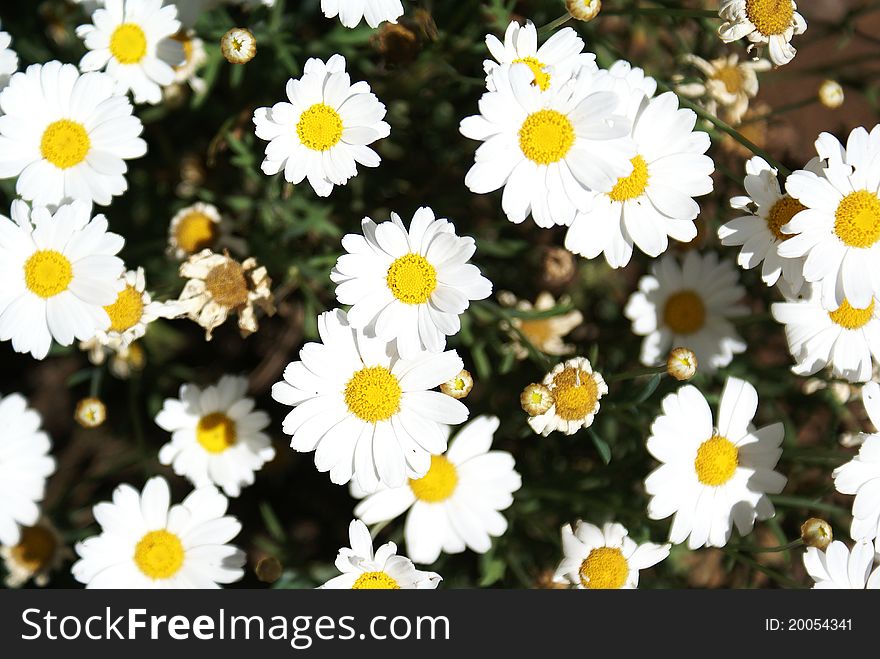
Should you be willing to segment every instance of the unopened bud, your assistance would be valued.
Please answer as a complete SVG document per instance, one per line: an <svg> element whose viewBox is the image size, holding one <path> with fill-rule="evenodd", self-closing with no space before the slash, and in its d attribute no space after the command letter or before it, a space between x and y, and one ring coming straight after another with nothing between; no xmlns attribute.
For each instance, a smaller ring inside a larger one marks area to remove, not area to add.
<svg viewBox="0 0 880 659"><path fill-rule="evenodd" d="M837 82L833 80L825 80L821 85L819 89L819 100L824 106L830 109L836 109L842 106L845 100L845 95L842 86Z"/></svg>
<svg viewBox="0 0 880 659"><path fill-rule="evenodd" d="M823 551L830 545L833 540L833 534L831 526L827 521L817 518L809 518L801 527L801 538L807 547L814 547Z"/></svg>
<svg viewBox="0 0 880 659"><path fill-rule="evenodd" d="M474 382L472 376L469 371L463 369L462 371L450 380L440 385L441 392L456 399L463 399L471 392Z"/></svg>
<svg viewBox="0 0 880 659"><path fill-rule="evenodd" d="M225 33L221 39L220 44L222 53L228 62L235 64L243 64L249 62L256 55L256 40L252 32L245 28L232 28Z"/></svg>
<svg viewBox="0 0 880 659"><path fill-rule="evenodd" d="M532 383L527 386L520 395L520 402L523 410L530 416L538 416L548 411L553 405L555 400L553 395L549 388L542 384Z"/></svg>
<svg viewBox="0 0 880 659"><path fill-rule="evenodd" d="M259 581L270 584L274 583L281 577L283 569L277 558L269 556L260 559L255 568L256 575Z"/></svg>
<svg viewBox="0 0 880 659"><path fill-rule="evenodd" d="M102 425L106 419L106 408L103 402L97 397L88 397L80 400L77 405L75 411L74 418L82 427L90 429L96 428Z"/></svg>
<svg viewBox="0 0 880 659"><path fill-rule="evenodd" d="M698 364L696 356L693 351L687 348L678 347L673 349L669 354L667 361L667 373L678 381L686 381L692 378L696 374Z"/></svg>
<svg viewBox="0 0 880 659"><path fill-rule="evenodd" d="M601 0L566 0L566 5L569 12L572 17L578 20L585 21L589 21L596 17L599 13L601 8Z"/></svg>

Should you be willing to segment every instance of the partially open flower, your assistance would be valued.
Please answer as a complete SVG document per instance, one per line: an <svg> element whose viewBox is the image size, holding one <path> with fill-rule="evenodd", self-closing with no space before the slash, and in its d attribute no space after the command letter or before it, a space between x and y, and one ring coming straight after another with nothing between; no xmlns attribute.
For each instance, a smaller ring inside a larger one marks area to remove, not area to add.
<svg viewBox="0 0 880 659"><path fill-rule="evenodd" d="M97 428L103 424L106 419L106 407L101 399L94 397L88 397L80 400L77 404L74 416L75 420L83 427L89 429Z"/></svg>
<svg viewBox="0 0 880 659"><path fill-rule="evenodd" d="M245 28L232 28L225 33L221 39L220 44L222 53L228 62L235 64L244 64L250 61L256 55L256 40L252 32Z"/></svg>
<svg viewBox="0 0 880 659"><path fill-rule="evenodd" d="M463 399L471 392L474 382L471 374L467 369L462 369L460 373L450 380L440 385L441 392L456 399Z"/></svg>
<svg viewBox="0 0 880 659"><path fill-rule="evenodd" d="M520 395L520 402L523 410L531 417L537 416L545 413L552 407L555 401L552 393L548 387L543 384L533 383L527 386Z"/></svg>
<svg viewBox="0 0 880 659"><path fill-rule="evenodd" d="M673 349L669 354L667 361L667 373L678 381L685 381L691 379L696 374L698 364L696 356L693 351L687 348L678 347Z"/></svg>
<svg viewBox="0 0 880 659"><path fill-rule="evenodd" d="M273 294L270 289L271 281L264 266L259 268L254 258L249 258L240 263L226 254L217 254L207 249L192 256L180 266L180 276L189 279L182 292L178 301L182 313L206 329L206 340L211 340L213 330L224 323L232 312L238 316L238 326L244 338L259 329L255 306L272 316L275 311Z"/></svg>
<svg viewBox="0 0 880 659"><path fill-rule="evenodd" d="M46 519L40 519L34 526L22 528L18 545L0 547L0 553L8 573L5 580L5 585L10 588L18 588L32 579L39 588L48 584L52 570L57 570L66 561L74 556L53 525Z"/></svg>
<svg viewBox="0 0 880 659"><path fill-rule="evenodd" d="M814 547L823 551L830 545L833 540L833 534L831 526L827 521L817 518L809 518L801 527L801 537L804 543L808 547Z"/></svg>
<svg viewBox="0 0 880 659"><path fill-rule="evenodd" d="M583 21L587 22L595 18L599 13L601 9L601 0L566 0L566 6L571 16L577 20Z"/></svg>

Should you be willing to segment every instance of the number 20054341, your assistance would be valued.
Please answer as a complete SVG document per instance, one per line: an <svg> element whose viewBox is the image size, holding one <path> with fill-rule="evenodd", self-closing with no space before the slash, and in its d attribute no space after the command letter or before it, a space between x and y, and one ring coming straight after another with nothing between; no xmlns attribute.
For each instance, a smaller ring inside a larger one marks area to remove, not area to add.
<svg viewBox="0 0 880 659"><path fill-rule="evenodd" d="M848 618L842 618L838 619L830 618L766 618L764 621L764 627L766 631L852 631L853 628L852 619Z"/></svg>

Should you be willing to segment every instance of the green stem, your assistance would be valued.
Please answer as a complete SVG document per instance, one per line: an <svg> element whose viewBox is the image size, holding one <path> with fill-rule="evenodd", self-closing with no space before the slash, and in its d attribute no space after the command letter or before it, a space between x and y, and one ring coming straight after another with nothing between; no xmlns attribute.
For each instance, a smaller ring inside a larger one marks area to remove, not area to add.
<svg viewBox="0 0 880 659"><path fill-rule="evenodd" d="M99 398L99 394L103 375L103 367L94 367L92 371L90 386L90 397L95 398Z"/></svg>
<svg viewBox="0 0 880 659"><path fill-rule="evenodd" d="M807 98L778 107L765 114L751 117L743 121L740 125L747 125L766 120L778 115L799 109L813 104L819 101L818 96L814 96Z"/></svg>
<svg viewBox="0 0 880 659"><path fill-rule="evenodd" d="M831 513L845 515L849 514L849 512L838 506L801 497L784 495L771 495L770 498L773 503L784 507L799 508L810 510L816 510Z"/></svg>
<svg viewBox="0 0 880 659"><path fill-rule="evenodd" d="M567 11L565 14L538 29L539 34L544 35L555 30L569 22L573 17Z"/></svg>
<svg viewBox="0 0 880 659"><path fill-rule="evenodd" d="M755 553L776 553L788 551L795 548L801 547L803 544L803 540L799 538L784 545L772 547L751 546L743 545L738 545L733 548L737 551Z"/></svg>
<svg viewBox="0 0 880 659"><path fill-rule="evenodd" d="M734 559L759 571L780 583L792 588L803 588L803 585L797 582L789 577L778 572L764 565L748 556L729 549L724 550Z"/></svg>
<svg viewBox="0 0 880 659"><path fill-rule="evenodd" d="M602 9L599 15L612 16L626 15L639 16L662 16L692 18L701 18L720 19L718 11L706 9L672 8L660 8L630 7L632 8L610 9Z"/></svg>
<svg viewBox="0 0 880 659"><path fill-rule="evenodd" d="M661 374L661 375L666 373L666 365L661 366L651 367L629 371L608 376L604 378L607 382L614 382L652 375Z"/></svg>

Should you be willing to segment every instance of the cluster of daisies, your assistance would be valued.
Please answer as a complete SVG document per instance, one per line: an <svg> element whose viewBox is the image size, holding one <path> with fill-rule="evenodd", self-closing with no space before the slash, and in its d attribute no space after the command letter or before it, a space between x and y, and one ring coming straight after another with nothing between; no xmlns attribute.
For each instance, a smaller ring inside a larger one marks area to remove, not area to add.
<svg viewBox="0 0 880 659"><path fill-rule="evenodd" d="M329 588L368 589L436 588L443 577L427 568L444 553L487 552L509 526L504 514L522 484L512 454L491 448L500 423L495 416L470 417L464 400L475 383L453 345L469 306L492 295L492 284L473 262L477 243L426 205L404 218L362 219L360 232L343 236L341 254L329 275L339 306L317 317L319 341L305 344L272 389L272 399L290 408L281 426L295 452L314 453L314 466L358 500ZM133 104L159 104L185 84L200 94L204 47L192 28L198 13L221 0L197 0L178 8L161 0L92 1L91 22L76 29L87 50L78 66L52 61L20 71L7 34L0 33L0 177L17 179L11 218L0 217L0 339L38 359L74 342L121 377L140 363L136 343L155 319L187 317L211 333L233 315L243 336L257 331L259 316L275 312L270 278L216 207L201 202L179 210L170 221L168 251L186 282L178 298L159 302L147 292L143 268L128 269L118 256L124 243L92 205L106 206L126 189L127 162L147 153ZM460 122L462 136L481 142L464 184L477 195L501 191L501 207L510 222L566 227L565 248L622 269L637 249L655 261L623 309L641 343L640 362L689 376L726 367L747 348L733 323L748 311L735 266L711 253L666 254L671 240L690 243L697 235L698 198L713 191L709 137L673 92L658 93L658 82L624 60L602 70L574 29L564 28L540 45L534 24L511 22L502 40L490 35L479 113ZM785 326L797 374L811 375L826 367L852 382L867 382L880 355L875 299L880 295L880 274L873 262L880 236L880 128L854 130L845 146L823 133L814 159L779 183L780 171L758 157L747 162L746 195L730 201L741 214L718 231L724 245L741 247L738 264L747 269L762 264L762 280L786 297L771 312ZM232 543L242 526L226 509L274 455L267 412L257 409L246 377L225 374L213 385L182 384L177 397L166 399L154 422L170 436L155 457L193 487L181 503L172 503L169 481L155 476L140 491L124 483L92 510L101 532L77 544L72 576L90 588L212 588L242 579L246 555ZM670 521L667 543L636 542L620 523L565 525L555 581L580 588L636 588L640 572L666 559L673 544L720 547L776 514L771 500L787 483L777 469L784 432L781 422L757 428L758 391L747 381L728 377L714 415L706 396L690 384L663 398L645 447L659 465L644 479L648 519ZM364 81L352 82L341 54L307 60L301 78L288 80L284 100L253 112L255 135L266 143L262 171L326 196L381 159L371 145L391 134L384 106ZM0 399L0 542L10 585L44 581L72 555L39 507L55 465L39 416L18 393ZM880 588L880 434L860 436L860 454L834 472L836 490L853 496L852 550L840 542L814 542L803 559L817 587ZM524 390L520 401L535 434L572 434L591 425L609 385L586 358L573 355ZM791 0L723 0L721 38L766 46L772 64L785 64L795 55L790 39L807 28ZM734 56L719 61L689 60L706 75L706 84L679 91L706 98L740 122L767 61L743 64ZM546 319L510 321L514 355L522 359L530 347L558 357L574 351L562 338L584 320L578 311ZM396 21L404 13L400 0L321 0L322 12L350 28ZM392 541L375 549L368 526L403 517L404 555ZM880 425L880 384L868 383L862 393L872 423ZM511 298L508 305L524 311L555 308L548 293L532 303ZM97 402L80 405L80 423L98 425L104 413ZM567 2L571 16L592 19L599 2Z"/></svg>

